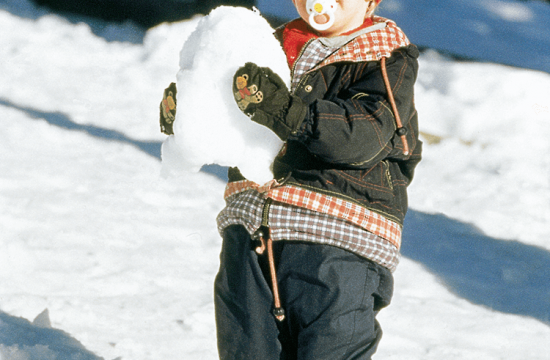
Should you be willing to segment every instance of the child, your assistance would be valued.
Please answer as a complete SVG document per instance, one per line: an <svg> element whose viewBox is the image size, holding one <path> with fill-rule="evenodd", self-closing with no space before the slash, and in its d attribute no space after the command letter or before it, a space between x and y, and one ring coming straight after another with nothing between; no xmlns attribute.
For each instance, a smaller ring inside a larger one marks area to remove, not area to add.
<svg viewBox="0 0 550 360"><path fill-rule="evenodd" d="M221 359L370 359L376 350L382 334L375 315L390 302L393 290L393 273L398 263L403 221L407 208L406 188L412 180L414 169L420 160L421 143L418 139L417 115L413 100L413 86L416 78L418 50L392 21L372 15L380 0L292 0L301 17L277 29L276 34L282 45L293 73L290 93L279 77L270 70L248 63L235 74L233 91L239 107L254 121L270 128L287 143L273 163L274 180L262 186L243 178L235 167L229 170L229 182L225 192L226 206L218 216L218 227L223 236L220 269L215 281L215 303L219 354Z"/></svg>

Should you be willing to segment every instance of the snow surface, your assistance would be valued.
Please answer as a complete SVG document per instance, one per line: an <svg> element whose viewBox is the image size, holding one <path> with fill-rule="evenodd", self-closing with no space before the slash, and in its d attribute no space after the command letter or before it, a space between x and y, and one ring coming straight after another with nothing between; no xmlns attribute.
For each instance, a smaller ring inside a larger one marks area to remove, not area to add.
<svg viewBox="0 0 550 360"><path fill-rule="evenodd" d="M216 167L168 178L161 177L160 148L166 137L159 133L158 106L163 91L179 71L179 50L202 18L152 28L138 43L134 26L108 24L109 36L98 36L87 23L76 23L43 11L24 1L0 1L0 120L3 126L0 139L0 360L103 359L157 360L162 359L216 359L212 290L221 242L215 226L215 216L223 206L224 183ZM392 305L378 315L385 334L375 359L423 360L550 359L550 220L550 74L485 63L456 62L429 50L421 56L416 98L426 151L410 190L410 211L406 220L402 261L395 275L396 287ZM132 39L127 42L109 41L113 38ZM449 22L458 23L450 12Z"/></svg>
<svg viewBox="0 0 550 360"><path fill-rule="evenodd" d="M550 7L547 3L537 0L416 0L383 0L376 11L380 15L395 20L416 45L430 48L464 57L550 72ZM276 2L271 0L258 0L258 6L266 14L284 19L290 19L298 16L291 1Z"/></svg>
<svg viewBox="0 0 550 360"><path fill-rule="evenodd" d="M284 53L279 43L273 35L274 30L259 13L243 8L222 6L214 10L200 21L196 28L186 41L180 53L180 69L177 75L178 103L173 135L168 138L163 145L162 157L163 161L163 172L168 175L184 171L199 171L204 165L213 164L228 166L238 166L243 175L249 179L262 184L272 179L270 168L274 158L282 147L282 142L271 130L252 121L240 111L236 104L232 89L233 77L236 71L250 61L262 67L269 67L290 86L290 73Z"/></svg>

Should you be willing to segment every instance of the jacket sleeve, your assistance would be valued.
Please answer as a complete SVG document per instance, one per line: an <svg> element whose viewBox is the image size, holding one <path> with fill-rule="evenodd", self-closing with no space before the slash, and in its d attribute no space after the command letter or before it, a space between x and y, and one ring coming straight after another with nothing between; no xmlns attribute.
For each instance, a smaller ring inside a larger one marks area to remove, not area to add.
<svg viewBox="0 0 550 360"><path fill-rule="evenodd" d="M341 89L331 92L329 83L326 97L313 101L309 106L306 118L296 138L300 142L315 156L326 162L337 165L358 168L367 168L390 156L403 160L408 157L402 154L403 146L400 137L396 134L397 126L385 85L380 63L374 61L363 63L342 65ZM418 69L417 57L419 52L415 49L400 48L394 51L386 63L387 71L395 100L403 125L408 130L407 138L417 136L416 122L409 121L417 115L414 106L414 93L413 89ZM408 143L415 143L414 138Z"/></svg>

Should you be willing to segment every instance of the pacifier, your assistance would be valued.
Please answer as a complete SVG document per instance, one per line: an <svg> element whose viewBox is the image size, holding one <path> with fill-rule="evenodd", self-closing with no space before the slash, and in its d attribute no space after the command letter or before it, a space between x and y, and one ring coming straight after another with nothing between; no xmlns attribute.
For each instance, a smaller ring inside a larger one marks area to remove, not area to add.
<svg viewBox="0 0 550 360"><path fill-rule="evenodd" d="M322 31L329 29L334 23L335 19L335 13L337 6L336 0L307 0L306 7L307 11L309 15L309 23L315 30ZM315 21L315 17L321 15L327 15L328 19L327 23L320 24Z"/></svg>

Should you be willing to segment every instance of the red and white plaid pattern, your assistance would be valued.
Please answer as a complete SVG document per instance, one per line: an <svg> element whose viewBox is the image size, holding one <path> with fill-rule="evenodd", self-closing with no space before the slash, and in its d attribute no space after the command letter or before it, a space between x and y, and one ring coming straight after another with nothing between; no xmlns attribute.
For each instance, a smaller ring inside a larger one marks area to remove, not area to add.
<svg viewBox="0 0 550 360"><path fill-rule="evenodd" d="M373 261L394 271L398 264L402 227L398 224L378 214L352 202L298 187L285 185L281 186L275 179L261 186L249 180L228 183L224 196L228 204L218 216L217 220L220 233L228 226L236 224L243 225L251 235L261 226L267 197L275 201L269 207L269 216L270 233L273 240L308 241L341 247ZM354 62L379 60L383 57L390 57L393 50L411 44L406 36L393 21L379 17L373 17L374 24L386 23L386 27L356 37L338 50L327 48L318 40L313 40L304 51L294 70L292 87L297 85L302 75L312 69L340 61Z"/></svg>
<svg viewBox="0 0 550 360"><path fill-rule="evenodd" d="M273 201L270 205L268 215L271 238L275 241L301 241L317 243L339 247L371 260L387 268L393 272L397 267L400 258L399 249L388 241L358 226L337 217L283 203ZM236 193L226 199L227 205L217 217L218 229L222 235L225 228L232 225L243 225L251 236L262 224L264 208L267 200L265 196L254 189L249 189L240 193Z"/></svg>
<svg viewBox="0 0 550 360"><path fill-rule="evenodd" d="M273 202L269 208L270 235L274 241L280 240L309 241L339 247L371 260L389 269L393 272L397 267L400 258L399 249L388 241L358 226L336 217L283 203Z"/></svg>
<svg viewBox="0 0 550 360"><path fill-rule="evenodd" d="M316 67L320 67L337 62L345 61L352 62L374 61L379 60L383 57L390 57L392 51L398 48L406 46L410 44L410 42L402 30L391 20L376 16L372 20L375 25L384 22L386 23L386 27L382 29L370 32L357 37L342 47L338 51L327 58Z"/></svg>
<svg viewBox="0 0 550 360"><path fill-rule="evenodd" d="M335 197L293 186L281 186L274 180L262 186L248 180L244 180L230 183L226 186L225 197L227 199L233 195L249 190L255 190L262 194L263 198L270 198L276 201L336 217L342 219L358 226L390 242L399 250L401 243L402 226L386 218L381 215L354 203Z"/></svg>
<svg viewBox="0 0 550 360"><path fill-rule="evenodd" d="M389 241L399 249L401 244L401 226L372 211L351 202L345 200L296 187L290 186L282 186L270 190L266 195L273 200L333 216L345 220L379 236Z"/></svg>
<svg viewBox="0 0 550 360"><path fill-rule="evenodd" d="M224 194L224 199L227 199L233 195L252 189L258 191L259 193L266 194L270 189L274 187L279 186L279 183L275 179L270 181L263 185L260 185L252 181L248 180L244 180L232 182L229 182L226 186Z"/></svg>

